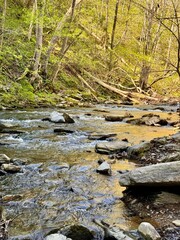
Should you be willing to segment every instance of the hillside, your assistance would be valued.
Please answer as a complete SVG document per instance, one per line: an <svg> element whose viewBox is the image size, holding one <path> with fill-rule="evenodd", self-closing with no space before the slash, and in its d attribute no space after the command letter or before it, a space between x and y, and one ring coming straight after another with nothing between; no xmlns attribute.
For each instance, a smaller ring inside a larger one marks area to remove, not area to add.
<svg viewBox="0 0 180 240"><path fill-rule="evenodd" d="M45 0L0 0L1 11L0 28L0 96L1 106L33 106L60 105L67 104L72 105L77 104L81 105L85 101L105 102L113 99L137 103L141 101L158 100L160 95L164 97L179 97L180 89L180 4L178 0L169 0L161 1L151 0L145 1L135 0L100 0L96 1L84 0L66 0L61 1L55 0L51 1Z"/></svg>

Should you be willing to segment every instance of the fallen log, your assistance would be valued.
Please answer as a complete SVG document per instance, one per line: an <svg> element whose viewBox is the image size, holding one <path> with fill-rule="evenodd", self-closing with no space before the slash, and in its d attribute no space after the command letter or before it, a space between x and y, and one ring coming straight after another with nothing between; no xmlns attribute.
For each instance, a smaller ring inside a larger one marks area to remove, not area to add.
<svg viewBox="0 0 180 240"><path fill-rule="evenodd" d="M136 104L140 104L139 100L151 100L155 101L159 100L157 98L151 97L147 95L141 93L125 91L118 89L112 86L110 86L110 85L95 77L87 71L85 70L82 71L97 83L110 91L114 92L131 101L135 103ZM136 99L140 99L138 100Z"/></svg>

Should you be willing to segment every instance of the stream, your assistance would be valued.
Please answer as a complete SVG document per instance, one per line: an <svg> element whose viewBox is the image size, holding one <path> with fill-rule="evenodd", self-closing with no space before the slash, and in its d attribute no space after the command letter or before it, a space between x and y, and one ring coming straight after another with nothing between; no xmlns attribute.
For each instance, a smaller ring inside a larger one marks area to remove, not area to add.
<svg viewBox="0 0 180 240"><path fill-rule="evenodd" d="M128 111L136 117L139 117L147 113L153 113L158 114L163 118L171 118L172 121L178 121L177 106L165 106L163 111L154 108L154 106L141 106L136 107L128 106L99 105L89 108L52 109L6 110L0 111L0 122L12 125L23 132L19 134L0 134L0 153L5 154L11 158L23 160L27 162L23 167L22 172L5 176L0 176L0 194L1 198L7 195L16 195L15 199L3 201L1 204L5 210L7 219L13 219L9 229L10 236L25 235L32 232L49 228L60 228L64 226L76 223L88 223L95 219L103 220L111 225L115 224L126 230L135 229L142 220L137 217L132 216L121 200L124 188L120 186L118 182L119 174L116 170L129 170L136 167L136 162L126 160L128 159L118 160L112 165L112 176L108 176L102 175L96 172L98 165L97 161L102 158L109 161L108 156L95 153L94 149L97 141L87 139L90 133L116 133L119 140L127 138L131 145L137 144L143 141L176 133L178 130L170 126L158 127L130 125L124 122L109 122L104 120L104 115L109 114L123 115ZM67 113L75 120L75 124L64 124L42 121L43 118L47 118L54 111L58 111L62 113ZM61 128L74 131L75 132L63 135L54 133L55 128Z"/></svg>

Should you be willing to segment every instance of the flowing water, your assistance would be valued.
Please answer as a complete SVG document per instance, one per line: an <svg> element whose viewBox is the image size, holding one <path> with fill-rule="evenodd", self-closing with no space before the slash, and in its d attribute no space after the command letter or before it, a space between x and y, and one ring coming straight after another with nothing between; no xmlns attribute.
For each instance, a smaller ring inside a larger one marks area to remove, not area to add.
<svg viewBox="0 0 180 240"><path fill-rule="evenodd" d="M13 220L10 226L10 236L27 234L34 231L51 227L60 227L74 223L91 222L92 219L102 219L111 224L115 224L125 229L131 229L136 228L140 220L134 217L130 217L127 209L121 200L123 188L118 184L118 174L117 170L132 169L135 167L135 163L125 160L119 160L112 164L112 176L106 176L96 173L97 161L100 158L108 159L108 156L96 154L94 150L97 141L88 140L88 135L93 132L100 133L116 133L118 139L127 138L132 145L140 142L143 140L150 140L156 137L166 136L175 133L176 129L172 127L160 127L138 126L133 125L122 122L107 122L103 119L105 114L118 114L122 115L127 111L131 113L136 117L139 117L146 113L152 112L158 114L164 118L171 118L172 121L178 121L178 116L176 112L176 107L167 107L163 112L159 110L154 110L150 107L143 107L139 108L132 107L98 106L91 108L51 109L21 110L6 110L0 112L0 119L1 123L12 124L14 128L25 131L20 134L0 134L0 142L5 144L0 146L0 152L14 159L22 159L27 161L27 165L23 166L23 172L0 177L0 195L3 197L7 195L16 195L16 199L8 200L2 203L6 212L7 218ZM48 117L54 111L65 112L71 115L75 122L74 124L57 124L43 121L40 119ZM73 134L59 135L54 133L54 129L59 128L74 130ZM60 167L66 163L70 165L70 169Z"/></svg>

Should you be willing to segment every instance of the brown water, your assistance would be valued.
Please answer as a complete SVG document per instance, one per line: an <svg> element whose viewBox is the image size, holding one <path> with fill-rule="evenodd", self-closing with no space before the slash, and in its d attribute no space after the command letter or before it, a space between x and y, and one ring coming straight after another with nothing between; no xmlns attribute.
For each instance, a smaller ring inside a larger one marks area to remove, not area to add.
<svg viewBox="0 0 180 240"><path fill-rule="evenodd" d="M127 111L132 113L135 117L139 117L146 113L152 112L151 109L143 110L143 108L131 108L108 106L97 106L93 108L84 108L61 110L60 111L69 113L75 120L75 124L57 124L41 121L42 118L49 116L54 109L43 109L23 111L4 111L0 112L1 122L10 123L17 126L17 129L21 129L27 132L19 135L10 135L0 134L0 140L4 140L15 143L8 145L0 145L0 153L4 153L13 158L27 159L28 163L24 168L23 172L5 177L0 177L1 182L0 191L1 196L12 194L21 195L20 200L12 201L3 203L6 212L7 218L15 218L10 226L10 236L27 234L36 230L57 226L58 228L73 223L77 223L91 222L93 218L103 219L111 224L115 224L125 229L131 229L136 228L140 220L132 217L128 217L128 211L121 200L123 188L119 186L117 170L133 169L136 164L125 160L118 160L112 167L112 176L104 176L96 173L97 161L100 158L108 159L108 156L100 155L94 152L94 148L97 141L91 141L87 139L88 134L93 132L106 133L117 133L117 139L127 138L132 145L140 142L143 140L150 140L153 138L174 134L177 130L172 127L159 127L137 126L122 122L114 123L105 121L103 115L108 114L118 114L122 115ZM165 112L157 111L153 112L160 115L164 118L171 118L172 121L177 121L178 117L175 106L173 109L167 107ZM68 129L75 130L74 134L60 135L54 134L53 130L58 127ZM63 163L68 163L70 166L70 170L61 170L57 167ZM102 110L109 111L109 113L103 113ZM88 112L92 116L87 116ZM171 115L167 113L171 111Z"/></svg>

